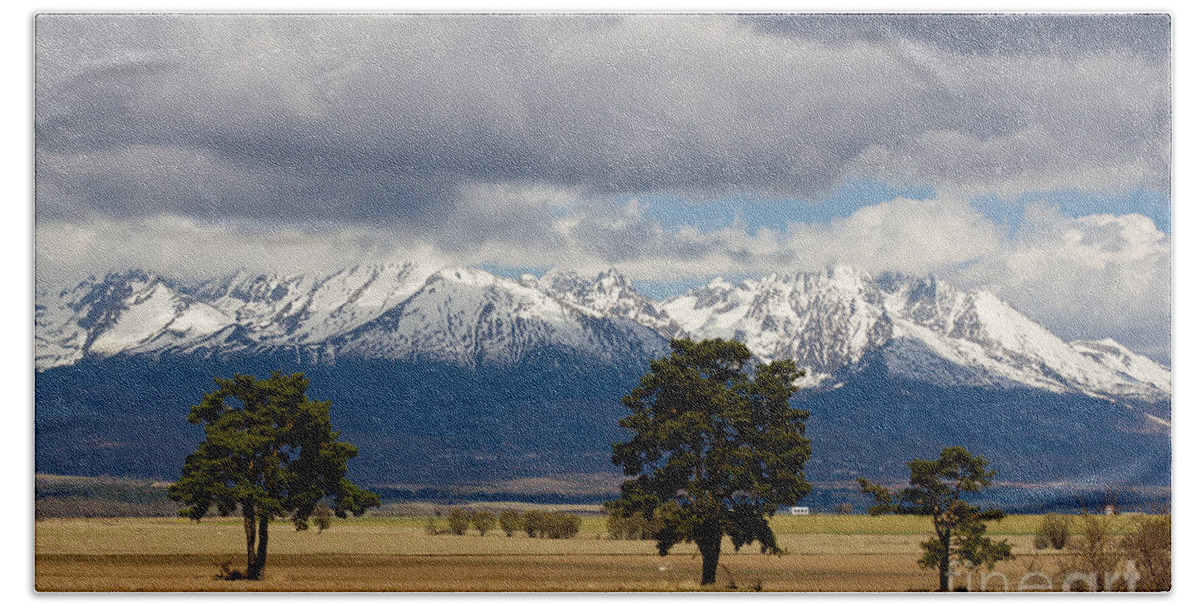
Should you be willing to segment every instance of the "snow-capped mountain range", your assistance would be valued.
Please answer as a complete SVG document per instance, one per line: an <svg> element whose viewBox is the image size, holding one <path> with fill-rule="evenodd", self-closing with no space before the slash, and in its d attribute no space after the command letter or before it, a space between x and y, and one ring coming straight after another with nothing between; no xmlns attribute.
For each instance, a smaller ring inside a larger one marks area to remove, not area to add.
<svg viewBox="0 0 1200 608"><path fill-rule="evenodd" d="M514 365L539 349L550 348L607 361L646 359L666 352L666 340L677 337L738 339L764 360L792 358L809 371L807 385L832 387L870 353L915 344L962 373L938 381L985 386L1024 386L1056 393L1085 395L1130 404L1170 401L1171 370L1111 340L1065 342L988 291L965 291L937 279L889 273L874 275L846 267L745 280L735 285L720 279L660 303L640 294L629 280L612 269L589 278L568 270L553 270L540 277L503 278L471 267L434 268L404 263L349 268L325 277L255 275L243 272L221 280L188 284L137 270L86 281L59 293L38 293L36 307L35 360L38 371L73 364L87 357L177 354L216 355L291 351L314 362L335 362L340 357L405 360L423 359L466 366L485 364ZM922 368L897 368L897 374L923 374Z"/></svg>

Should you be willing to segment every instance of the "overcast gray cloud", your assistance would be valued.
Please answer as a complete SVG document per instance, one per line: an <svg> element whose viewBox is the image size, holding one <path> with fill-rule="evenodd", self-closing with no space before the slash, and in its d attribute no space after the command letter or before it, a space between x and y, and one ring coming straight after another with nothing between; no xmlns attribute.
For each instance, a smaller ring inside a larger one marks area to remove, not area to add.
<svg viewBox="0 0 1200 608"><path fill-rule="evenodd" d="M1170 238L1123 210L1073 219L1051 209L1030 211L1014 235L968 204L978 194L1017 202L1021 193L1064 189L1115 194L1140 189L1169 194L1171 133L1170 18L1162 15L463 16L274 15L168 16L43 15L37 19L35 105L38 281L45 284L134 265L186 277L225 273L242 266L287 272L324 271L358 260L390 257L517 268L615 266L641 280L663 281L808 269L842 261L871 270L930 272L996 291L1067 337L1119 337L1163 359L1170 356ZM646 212L647 201L664 194L699 205L729 197L765 205L784 199L819 201L837 187L865 178L888 184L931 186L936 198L867 201L827 223L800 217L784 228L666 226Z"/></svg>
<svg viewBox="0 0 1200 608"><path fill-rule="evenodd" d="M803 15L772 14L744 17L747 21L766 31L832 43L851 41L912 41L966 54L1014 55L1025 54L1054 55L1068 57L1097 52L1113 51L1128 52L1164 59L1170 54L1170 17L1162 14L1095 14L1073 13L1041 14L863 14L830 13Z"/></svg>
<svg viewBox="0 0 1200 608"><path fill-rule="evenodd" d="M286 16L235 17L53 16L38 19L37 109L39 217L71 216L84 209L124 216L170 211L207 219L235 216L293 221L392 221L428 225L447 221L464 183L527 182L599 193L677 192L700 200L731 194L816 197L855 174L980 190L1009 189L1033 182L1093 188L1095 175L1112 175L1101 187L1166 187L1169 146L1169 62L1161 53L1147 53L1135 36L1127 49L1112 35L1101 45L1093 37L1066 36L1049 46L1079 48L1077 53L963 54L955 41L971 28L922 26L911 39L894 39L878 32L905 30L911 18L838 18L849 38L807 37L804 27L785 35L733 17L649 16L619 18ZM1165 24L1162 16L1116 23L1144 25L1154 40ZM1069 31L1092 22L1078 17L1050 32Z"/></svg>

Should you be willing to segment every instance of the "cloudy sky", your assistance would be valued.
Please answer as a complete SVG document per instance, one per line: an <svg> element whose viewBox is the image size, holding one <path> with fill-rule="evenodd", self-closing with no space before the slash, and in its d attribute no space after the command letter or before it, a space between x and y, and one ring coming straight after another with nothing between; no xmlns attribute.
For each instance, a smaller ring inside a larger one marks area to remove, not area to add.
<svg viewBox="0 0 1200 608"><path fill-rule="evenodd" d="M930 16L926 15L690 16L42 16L36 21L36 258L39 289L65 284L89 275L137 266L183 279L220 275L241 267L276 272L327 272L358 261L418 258L479 266L508 276L563 265L589 271L614 266L654 297L666 297L718 275L733 279L848 264L866 269L935 274L964 287L990 289L1067 339L1112 337L1163 362L1170 362L1171 226L1171 23L1163 15Z"/></svg>

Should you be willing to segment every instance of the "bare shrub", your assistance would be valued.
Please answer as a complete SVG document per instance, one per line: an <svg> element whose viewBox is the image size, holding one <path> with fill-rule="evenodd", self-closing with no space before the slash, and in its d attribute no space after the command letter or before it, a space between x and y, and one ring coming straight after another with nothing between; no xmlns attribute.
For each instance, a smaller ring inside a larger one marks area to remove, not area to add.
<svg viewBox="0 0 1200 608"><path fill-rule="evenodd" d="M1040 531L1035 533L1033 540L1033 545L1036 550L1043 550L1048 549L1050 545L1049 538L1040 532Z"/></svg>
<svg viewBox="0 0 1200 608"><path fill-rule="evenodd" d="M624 517L617 513L609 513L606 519L606 527L608 532L609 538L616 540L625 540L630 538L629 519Z"/></svg>
<svg viewBox="0 0 1200 608"><path fill-rule="evenodd" d="M540 535L544 537L545 523L548 513L537 509L525 512L522 518L522 528L530 538L536 538Z"/></svg>
<svg viewBox="0 0 1200 608"><path fill-rule="evenodd" d="M636 512L628 518L628 538L634 540L646 540L652 536L652 523L640 512Z"/></svg>
<svg viewBox="0 0 1200 608"><path fill-rule="evenodd" d="M553 539L561 539L572 538L576 536L581 528L582 520L580 516L574 514L562 512L550 512L545 519L545 530L543 536Z"/></svg>
<svg viewBox="0 0 1200 608"><path fill-rule="evenodd" d="M582 528L582 516L572 513L563 513L564 523L563 528L565 532L564 538L572 538L578 535L578 534Z"/></svg>
<svg viewBox="0 0 1200 608"><path fill-rule="evenodd" d="M319 534L331 527L332 521L333 513L329 506L324 502L319 502L314 508L312 512L312 518L318 529Z"/></svg>
<svg viewBox="0 0 1200 608"><path fill-rule="evenodd" d="M432 517L428 517L426 521L424 528L427 535L436 535L449 534L451 530L438 528L435 519Z"/></svg>
<svg viewBox="0 0 1200 608"><path fill-rule="evenodd" d="M1121 539L1120 547L1126 558L1134 562L1138 576L1136 587L1140 591L1169 591L1171 587L1171 515L1161 516L1140 516L1134 525L1134 530Z"/></svg>
<svg viewBox="0 0 1200 608"><path fill-rule="evenodd" d="M1044 516L1035 532L1034 541L1035 548L1042 550L1052 547L1057 550L1063 550L1067 545L1070 538L1070 519L1064 515L1052 513Z"/></svg>
<svg viewBox="0 0 1200 608"><path fill-rule="evenodd" d="M618 540L645 540L652 539L661 528L663 524L659 516L652 519L646 517L642 512L635 512L627 517L622 515L617 511L610 511L606 523L610 538Z"/></svg>
<svg viewBox="0 0 1200 608"><path fill-rule="evenodd" d="M1060 561L1060 574L1063 580L1064 590L1077 591L1096 591L1124 589L1125 582L1119 573L1123 571L1123 556L1119 546L1120 520L1117 516L1097 515L1084 510L1078 519L1079 531L1078 540L1069 544L1071 551L1064 553Z"/></svg>

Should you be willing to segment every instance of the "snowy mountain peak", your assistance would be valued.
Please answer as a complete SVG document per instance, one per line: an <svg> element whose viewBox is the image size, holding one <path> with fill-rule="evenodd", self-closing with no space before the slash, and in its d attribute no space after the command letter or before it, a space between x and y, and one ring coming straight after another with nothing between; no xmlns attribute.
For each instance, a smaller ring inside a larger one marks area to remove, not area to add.
<svg viewBox="0 0 1200 608"><path fill-rule="evenodd" d="M644 326L622 318L615 318L567 304L540 289L532 281L507 279L473 268L453 267L439 270L428 277L413 295L370 322L326 343L326 353L390 359L425 359L472 367L484 363L509 366L550 351L565 352L607 361L632 360L659 354L663 351L661 339Z"/></svg>
<svg viewBox="0 0 1200 608"><path fill-rule="evenodd" d="M735 286L716 281L664 302L664 308L685 332L699 338L721 337L745 342L756 355L765 359L791 358L812 371L828 374L859 360L867 349L890 336L881 336L877 330L883 312L880 293L863 273L846 268L832 268L818 273L800 273L785 276L771 275L759 280L746 280Z"/></svg>
<svg viewBox="0 0 1200 608"><path fill-rule="evenodd" d="M223 279L197 283L171 280L138 270L88 279L58 294L38 293L35 315L35 359L38 370L73 363L86 356L106 357L118 354L258 352L284 348L335 356L400 357L428 356L467 365L484 360L511 363L542 347L609 357L658 351L670 337L739 339L763 360L793 359L810 372L809 381L833 381L856 368L869 354L899 345L916 346L955 369L970 370L971 382L1027 386L1060 393L1078 393L1126 402L1166 402L1170 400L1171 370L1108 339L1067 343L990 292L962 290L932 276L918 277L894 273L871 274L845 266L744 280L735 285L721 278L660 303L639 294L630 280L612 268L587 277L569 269L553 269L541 277L503 278L475 268L392 263L354 266L326 276L289 276L239 272ZM919 365L896 373L925 374Z"/></svg>
<svg viewBox="0 0 1200 608"><path fill-rule="evenodd" d="M109 356L116 354L145 352L191 343L226 327L234 321L222 311L189 295L165 279L144 271L132 271L109 274L100 280L90 277L71 289L62 291L57 298L39 294L35 324L35 363L38 369L72 363L86 354Z"/></svg>
<svg viewBox="0 0 1200 608"><path fill-rule="evenodd" d="M591 314L629 319L654 330L665 337L673 337L680 330L658 303L638 293L628 278L611 268L592 277L585 277L572 270L557 268L546 273L537 283L537 287L557 300Z"/></svg>
<svg viewBox="0 0 1200 608"><path fill-rule="evenodd" d="M963 291L932 276L918 277L888 272L875 276L846 266L745 281L735 286L715 281L664 302L663 308L687 334L697 338L723 338L744 341L757 356L766 359L790 358L818 375L832 376L856 365L868 354L896 340L913 340L943 360L1000 384L1018 384L1056 392L1082 393L1105 398L1156 402L1170 399L1170 371L1146 359L1110 348L1079 343L1070 345L987 290ZM921 370L904 370L908 375Z"/></svg>
<svg viewBox="0 0 1200 608"><path fill-rule="evenodd" d="M860 269L844 265L837 265L826 268L823 272L811 273L801 273L796 276L805 278L846 291L862 291L872 280L871 275Z"/></svg>
<svg viewBox="0 0 1200 608"><path fill-rule="evenodd" d="M538 282L539 286L548 293L572 297L580 302L593 302L602 306L620 299L622 295L637 295L632 282L614 269L610 268L590 278L582 276L574 270L563 268L554 268L546 273Z"/></svg>

